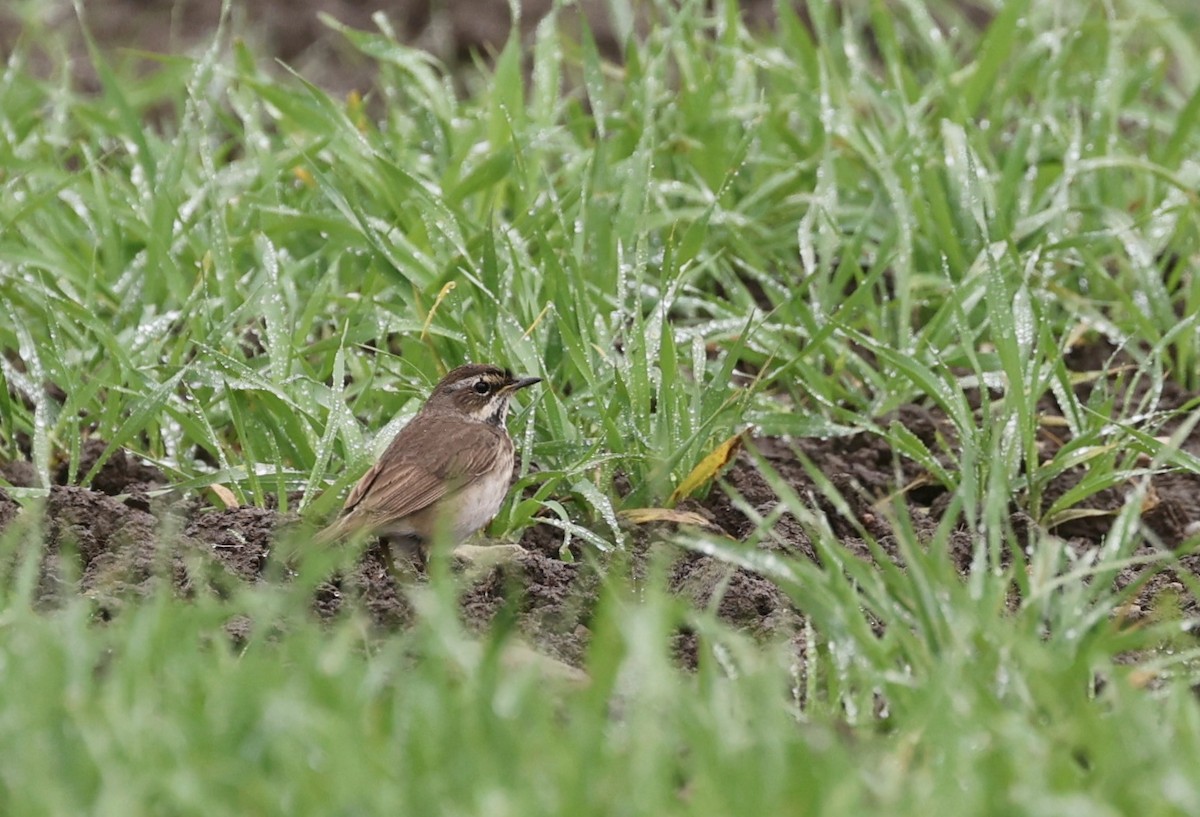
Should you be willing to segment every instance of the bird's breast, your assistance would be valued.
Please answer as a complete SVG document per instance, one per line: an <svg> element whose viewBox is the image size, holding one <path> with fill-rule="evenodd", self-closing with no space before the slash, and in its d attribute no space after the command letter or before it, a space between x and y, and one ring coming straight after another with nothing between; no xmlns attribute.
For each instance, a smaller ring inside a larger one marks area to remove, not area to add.
<svg viewBox="0 0 1200 817"><path fill-rule="evenodd" d="M460 490L455 497L453 503L455 517L453 525L453 533L456 540L464 540L488 523L497 513L508 491L514 458L510 446L506 455L499 457L495 467L491 471Z"/></svg>

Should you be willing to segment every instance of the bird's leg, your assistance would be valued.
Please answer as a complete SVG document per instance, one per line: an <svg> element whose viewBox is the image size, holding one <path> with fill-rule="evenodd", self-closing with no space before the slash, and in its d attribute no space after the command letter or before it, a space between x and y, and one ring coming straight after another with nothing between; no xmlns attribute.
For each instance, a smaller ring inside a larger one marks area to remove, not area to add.
<svg viewBox="0 0 1200 817"><path fill-rule="evenodd" d="M414 567L418 565L424 566L425 562L423 545L420 537L411 535L391 536L380 536L380 542L386 570L397 585L402 584L404 579L411 579L414 574ZM394 549L401 551L405 565L405 569L401 570L396 561Z"/></svg>

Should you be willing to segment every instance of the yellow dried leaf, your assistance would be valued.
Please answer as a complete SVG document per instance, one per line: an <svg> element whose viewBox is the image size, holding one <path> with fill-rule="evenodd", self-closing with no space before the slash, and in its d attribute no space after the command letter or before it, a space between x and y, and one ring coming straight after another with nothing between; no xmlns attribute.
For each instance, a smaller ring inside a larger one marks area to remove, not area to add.
<svg viewBox="0 0 1200 817"><path fill-rule="evenodd" d="M1103 517L1112 517L1117 515L1120 509L1079 508L1068 508L1043 520L1044 528L1052 529L1065 523L1081 519Z"/></svg>
<svg viewBox="0 0 1200 817"><path fill-rule="evenodd" d="M1092 383L1102 379L1115 377L1117 375L1133 371L1137 368L1134 364L1124 364L1105 369L1076 372L1069 373L1068 382L1073 386Z"/></svg>
<svg viewBox="0 0 1200 817"><path fill-rule="evenodd" d="M356 90L352 90L347 96L347 114L349 118L360 132L366 133L368 126L363 101L360 93Z"/></svg>
<svg viewBox="0 0 1200 817"><path fill-rule="evenodd" d="M302 166L295 166L293 169L293 174L298 181L310 188L316 188L316 181L312 173L306 168Z"/></svg>
<svg viewBox="0 0 1200 817"><path fill-rule="evenodd" d="M1161 503L1161 498L1154 486L1151 482L1143 498L1140 510L1141 514L1146 514L1156 509Z"/></svg>
<svg viewBox="0 0 1200 817"><path fill-rule="evenodd" d="M742 431L728 438L702 460L681 482L669 497L668 504L672 506L682 499L691 495L714 478L732 459L741 445L746 432Z"/></svg>
<svg viewBox="0 0 1200 817"><path fill-rule="evenodd" d="M1129 682L1134 688L1141 689L1145 688L1156 682L1160 676L1154 670L1144 669L1136 669L1131 671L1128 677Z"/></svg>
<svg viewBox="0 0 1200 817"><path fill-rule="evenodd" d="M237 508L240 504L232 491L223 485L217 484L210 484L208 487L227 510Z"/></svg>
<svg viewBox="0 0 1200 817"><path fill-rule="evenodd" d="M617 514L620 518L635 525L639 525L663 522L681 525L690 525L715 530L719 530L703 516L697 512L658 507L649 507L624 510Z"/></svg>
<svg viewBox="0 0 1200 817"><path fill-rule="evenodd" d="M456 286L455 282L449 281L440 290L424 322L421 334L422 343L428 340L429 330L438 309L443 301Z"/></svg>

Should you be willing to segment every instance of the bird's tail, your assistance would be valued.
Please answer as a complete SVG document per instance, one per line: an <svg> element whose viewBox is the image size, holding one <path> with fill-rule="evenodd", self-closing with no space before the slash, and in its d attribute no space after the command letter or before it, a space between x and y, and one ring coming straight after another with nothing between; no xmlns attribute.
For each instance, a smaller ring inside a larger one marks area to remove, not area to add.
<svg viewBox="0 0 1200 817"><path fill-rule="evenodd" d="M349 515L342 515L316 534L313 539L314 544L318 546L326 546L342 539L353 531L357 526L353 524Z"/></svg>

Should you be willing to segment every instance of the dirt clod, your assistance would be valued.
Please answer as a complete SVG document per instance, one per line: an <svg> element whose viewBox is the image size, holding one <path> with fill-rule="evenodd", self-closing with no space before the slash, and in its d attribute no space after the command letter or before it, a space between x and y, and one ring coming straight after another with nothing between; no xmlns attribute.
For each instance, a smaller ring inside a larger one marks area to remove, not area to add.
<svg viewBox="0 0 1200 817"><path fill-rule="evenodd" d="M157 467L148 464L129 454L122 448L118 448L104 461L92 482L92 487L111 496L130 492L132 488L141 488L165 484L166 480L163 474ZM91 439L84 444L79 463L79 475L84 476L90 472L106 451L107 442L97 439ZM61 485L67 484L67 467L65 463L60 470L56 482Z"/></svg>

